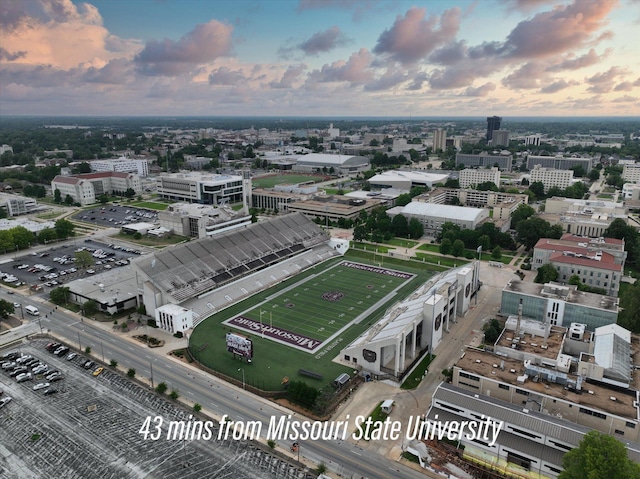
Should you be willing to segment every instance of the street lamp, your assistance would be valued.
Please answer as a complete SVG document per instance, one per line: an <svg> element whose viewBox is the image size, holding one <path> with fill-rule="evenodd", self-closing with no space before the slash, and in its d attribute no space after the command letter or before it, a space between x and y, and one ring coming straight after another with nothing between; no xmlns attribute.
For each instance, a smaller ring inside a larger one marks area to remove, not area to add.
<svg viewBox="0 0 640 479"><path fill-rule="evenodd" d="M239 368L238 371L242 371L242 383L243 389L246 389L245 384L246 386L245 379L245 375L244 368Z"/></svg>

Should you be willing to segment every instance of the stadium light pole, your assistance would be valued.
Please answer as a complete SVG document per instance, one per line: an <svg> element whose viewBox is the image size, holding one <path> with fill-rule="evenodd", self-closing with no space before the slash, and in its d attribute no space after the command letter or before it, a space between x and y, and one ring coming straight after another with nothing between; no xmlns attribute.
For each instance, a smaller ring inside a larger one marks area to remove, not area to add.
<svg viewBox="0 0 640 479"><path fill-rule="evenodd" d="M479 277L480 267L480 263L482 251L482 245L479 245L477 249L478 257L478 259L475 282L476 282L475 289L475 303L477 306L478 297Z"/></svg>
<svg viewBox="0 0 640 479"><path fill-rule="evenodd" d="M243 390L246 390L245 383L245 377L244 368L239 368L238 371L242 371L242 380Z"/></svg>

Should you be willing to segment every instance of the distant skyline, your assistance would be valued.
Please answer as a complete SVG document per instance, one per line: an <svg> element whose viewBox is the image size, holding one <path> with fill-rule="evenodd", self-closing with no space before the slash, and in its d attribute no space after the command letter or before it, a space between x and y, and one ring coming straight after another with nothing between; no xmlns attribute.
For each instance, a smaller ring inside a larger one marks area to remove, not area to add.
<svg viewBox="0 0 640 479"><path fill-rule="evenodd" d="M66 0L4 0L0 2L0 115L182 116L427 117L639 116L640 108L640 2L636 0L436 0L411 2L374 0L96 0L85 2Z"/></svg>

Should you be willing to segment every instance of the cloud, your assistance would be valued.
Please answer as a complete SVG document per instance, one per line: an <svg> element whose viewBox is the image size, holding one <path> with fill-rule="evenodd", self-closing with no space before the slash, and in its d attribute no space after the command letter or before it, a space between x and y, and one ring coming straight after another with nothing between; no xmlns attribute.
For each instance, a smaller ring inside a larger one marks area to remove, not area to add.
<svg viewBox="0 0 640 479"><path fill-rule="evenodd" d="M207 23L198 25L190 32L177 41L166 39L162 41L148 41L143 50L135 56L135 61L140 67L141 72L150 75L176 76L191 71L196 65L212 61L220 57L228 56L231 51L233 26L216 20L212 20Z"/></svg>
<svg viewBox="0 0 640 479"><path fill-rule="evenodd" d="M633 82L633 86L640 86L640 76L638 79Z"/></svg>
<svg viewBox="0 0 640 479"><path fill-rule="evenodd" d="M45 14L54 21L60 23L72 23L76 22L88 24L102 25L102 19L97 8L89 3L82 3L77 5L73 4L71 0L41 0L40 3Z"/></svg>
<svg viewBox="0 0 640 479"><path fill-rule="evenodd" d="M509 5L509 10L518 10L526 13L536 9L544 5L553 3L557 0L502 0Z"/></svg>
<svg viewBox="0 0 640 479"><path fill-rule="evenodd" d="M419 72L414 78L412 83L407 87L407 90L414 91L418 91L422 89L423 88L423 84L428 81L429 78L426 72Z"/></svg>
<svg viewBox="0 0 640 479"><path fill-rule="evenodd" d="M295 82L302 76L307 67L303 63L298 65L290 65L284 73L279 81L273 81L269 83L269 87L276 89L289 89L293 87Z"/></svg>
<svg viewBox="0 0 640 479"><path fill-rule="evenodd" d="M112 60L103 67L101 68L90 67L84 74L83 79L88 82L107 84L125 84L132 80L133 66L130 60L122 58Z"/></svg>
<svg viewBox="0 0 640 479"><path fill-rule="evenodd" d="M634 87L632 82L626 81L621 83L620 83L614 87L613 91L631 91Z"/></svg>
<svg viewBox="0 0 640 479"><path fill-rule="evenodd" d="M558 92L572 86L579 85L579 82L572 80L568 81L564 79L560 79L549 84L545 86L540 89L540 93L549 94Z"/></svg>
<svg viewBox="0 0 640 479"><path fill-rule="evenodd" d="M391 58L403 64L410 64L415 63L423 59L438 47L454 40L460 26L461 12L459 8L448 9L440 16L433 15L425 19L426 9L413 7L406 12L404 17L398 16L392 27L381 34L372 52L379 54L386 54Z"/></svg>
<svg viewBox="0 0 640 479"><path fill-rule="evenodd" d="M246 78L242 71L238 70L232 70L226 66L221 66L209 74L208 79L209 84L214 85L236 85L241 82L246 81Z"/></svg>
<svg viewBox="0 0 640 479"><path fill-rule="evenodd" d="M27 52L23 51L20 51L13 53L8 52L7 50L1 47L0 48L0 60L14 61L25 56Z"/></svg>
<svg viewBox="0 0 640 479"><path fill-rule="evenodd" d="M624 96L613 99L612 102L617 103L633 103L639 101L640 99L639 97L635 97L628 95L624 95Z"/></svg>
<svg viewBox="0 0 640 479"><path fill-rule="evenodd" d="M407 72L392 68L388 68L382 75L365 85L364 90L367 91L378 91L389 90L397 85L406 81L410 78Z"/></svg>
<svg viewBox="0 0 640 479"><path fill-rule="evenodd" d="M544 74L544 65L539 62L528 62L503 79L502 82L507 87L515 89L531 89L540 87L539 80Z"/></svg>
<svg viewBox="0 0 640 479"><path fill-rule="evenodd" d="M547 71L575 70L587 67L595 64L607 57L611 53L612 49L608 49L601 55L597 54L594 49L590 49L588 53L577 57L571 54L564 58L560 63L551 66L547 68Z"/></svg>
<svg viewBox="0 0 640 479"><path fill-rule="evenodd" d="M330 51L339 46L347 44L348 40L337 25L326 30L315 34L307 40L298 45L298 48L308 55L317 55L317 54Z"/></svg>
<svg viewBox="0 0 640 479"><path fill-rule="evenodd" d="M573 3L565 6L555 6L553 10L539 13L535 15L530 19L520 22L509 34L506 41L509 56L516 58L526 58L530 59L548 56L575 49L581 48L593 41L592 35L606 25L606 17L616 4L616 0L607 1L593 0L577 0Z"/></svg>
<svg viewBox="0 0 640 479"><path fill-rule="evenodd" d="M605 93L609 92L613 89L615 81L617 77L625 74L626 70L619 67L612 67L605 72L598 73L586 79L586 82L591 85L587 90L593 93Z"/></svg>
<svg viewBox="0 0 640 479"><path fill-rule="evenodd" d="M326 64L319 70L314 70L310 75L311 82L348 82L354 85L367 83L372 79L373 73L369 68L372 61L371 53L366 48L362 48L357 52L352 54L348 61L340 60L330 64Z"/></svg>
<svg viewBox="0 0 640 479"><path fill-rule="evenodd" d="M467 48L464 41L455 41L433 52L428 59L429 63L433 63L445 66L455 64L464 60L467 54Z"/></svg>
<svg viewBox="0 0 640 479"><path fill-rule="evenodd" d="M496 90L496 86L493 82L489 82L485 84L478 87L468 87L465 92L463 96L474 97L484 97L489 95L492 91Z"/></svg>
<svg viewBox="0 0 640 479"><path fill-rule="evenodd" d="M452 67L444 69L437 69L431 72L428 79L431 89L440 90L456 89L471 86L475 79L487 76L493 72L493 67L490 62L482 64L471 62L463 62Z"/></svg>
<svg viewBox="0 0 640 479"><path fill-rule="evenodd" d="M297 10L300 14L305 11L324 9L339 9L348 11L353 10L353 20L360 21L365 14L373 9L379 2L375 0L299 0Z"/></svg>

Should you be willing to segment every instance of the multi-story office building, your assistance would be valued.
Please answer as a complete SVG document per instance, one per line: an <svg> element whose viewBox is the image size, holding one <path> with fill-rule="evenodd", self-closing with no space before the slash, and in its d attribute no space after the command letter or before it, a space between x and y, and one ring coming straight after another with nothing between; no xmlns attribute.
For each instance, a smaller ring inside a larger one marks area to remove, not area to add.
<svg viewBox="0 0 640 479"><path fill-rule="evenodd" d="M488 182L493 182L498 188L500 185L500 170L496 167L489 168L491 169L481 168L477 169L467 168L459 172L459 183L461 188L468 188L473 185L477 185Z"/></svg>
<svg viewBox="0 0 640 479"><path fill-rule="evenodd" d="M608 295L617 296L627 254L624 248L624 240L609 238L600 238L594 239L565 234L559 239L541 238L535 246L532 263L532 269L537 270L541 265L552 264L558 271L558 281L568 282L572 276L577 275L585 285L596 288L604 289Z"/></svg>
<svg viewBox="0 0 640 479"><path fill-rule="evenodd" d="M461 229L474 229L484 221L489 218L489 210L486 209L428 203L413 201L405 206L399 206L387 210L387 214L391 217L401 214L409 219L414 218L421 222L424 228L424 234L428 236L434 236L442 229L442 225L446 222L450 222L459 225Z"/></svg>
<svg viewBox="0 0 640 479"><path fill-rule="evenodd" d="M573 199L558 197L554 197L546 200L545 212L539 216L552 224L560 224L565 232L584 237L597 238L604 236L606 230L614 219L621 218L626 221L627 215L623 204L610 201Z"/></svg>
<svg viewBox="0 0 640 479"><path fill-rule="evenodd" d="M72 176L57 175L51 183L52 193L59 189L62 200L68 195L72 197L75 203L79 203L83 206L95 203L100 196L104 194L111 194L114 192L124 193L131 188L137 196L142 193L142 188L140 178L137 174L131 173L109 172L103 172L99 173L91 173Z"/></svg>
<svg viewBox="0 0 640 479"><path fill-rule="evenodd" d="M635 201L640 200L640 184L636 183L625 183L623 186L622 193L624 200L633 200Z"/></svg>
<svg viewBox="0 0 640 479"><path fill-rule="evenodd" d="M0 193L0 207L4 208L8 216L11 217L31 213L38 209L37 201L32 198L12 194Z"/></svg>
<svg viewBox="0 0 640 479"><path fill-rule="evenodd" d="M175 174L165 174L157 178L157 192L160 198L172 200L180 202L216 205L239 203L249 204L251 191L251 180L240 175L205 174L191 173L177 173Z"/></svg>
<svg viewBox="0 0 640 479"><path fill-rule="evenodd" d="M588 173L593 168L593 159L591 158L575 157L577 158L569 157L541 156L529 155L527 158L527 169L532 170L537 165L546 168L550 168L563 170L567 170L575 166L582 166L585 172Z"/></svg>
<svg viewBox="0 0 640 479"><path fill-rule="evenodd" d="M538 165L530 171L530 176L531 178L530 183L540 182L543 183L545 193L549 191L550 188L557 187L563 190L570 186L573 180L573 170L560 170L548 168L544 168Z"/></svg>
<svg viewBox="0 0 640 479"><path fill-rule="evenodd" d="M500 129L498 130L494 130L492 134L491 145L494 146L509 146L510 134L509 130L504 130Z"/></svg>
<svg viewBox="0 0 640 479"><path fill-rule="evenodd" d="M456 165L464 165L465 167L486 168L490 168L496 166L503 171L511 171L513 159L512 155L492 155L487 153L475 154L470 154L456 153Z"/></svg>
<svg viewBox="0 0 640 479"><path fill-rule="evenodd" d="M493 132L500 129L502 117L494 116L492 117L487 117L487 127L486 140L490 142L493 138Z"/></svg>
<svg viewBox="0 0 640 479"><path fill-rule="evenodd" d="M625 164L623 168L622 178L626 181L634 183L640 183L640 163L635 163L633 164Z"/></svg>
<svg viewBox="0 0 640 479"><path fill-rule="evenodd" d="M147 177L149 173L148 159L134 159L126 157L121 157L116 159L112 159L94 160L90 162L91 170L97 172L111 171L118 172L132 172L141 177Z"/></svg>
<svg viewBox="0 0 640 479"><path fill-rule="evenodd" d="M228 207L217 207L208 205L177 203L171 205L164 211L158 211L158 219L160 227L173 231L177 235L202 239L203 238L225 232L235 228L250 225L252 217L241 211L237 212Z"/></svg>
<svg viewBox="0 0 640 479"><path fill-rule="evenodd" d="M500 313L504 315L517 315L521 304L523 317L544 323L567 327L576 322L584 324L589 331L593 331L599 327L617 323L619 308L619 301L617 297L577 291L577 285L564 285L557 282L547 283L543 285L514 279L507 284L503 290L500 309Z"/></svg>
<svg viewBox="0 0 640 479"><path fill-rule="evenodd" d="M447 143L447 130L440 128L434 131L433 147L433 151L436 152L439 150L446 151Z"/></svg>
<svg viewBox="0 0 640 479"><path fill-rule="evenodd" d="M538 135L529 135L525 137L525 145L538 146L540 146L541 141L541 137Z"/></svg>

